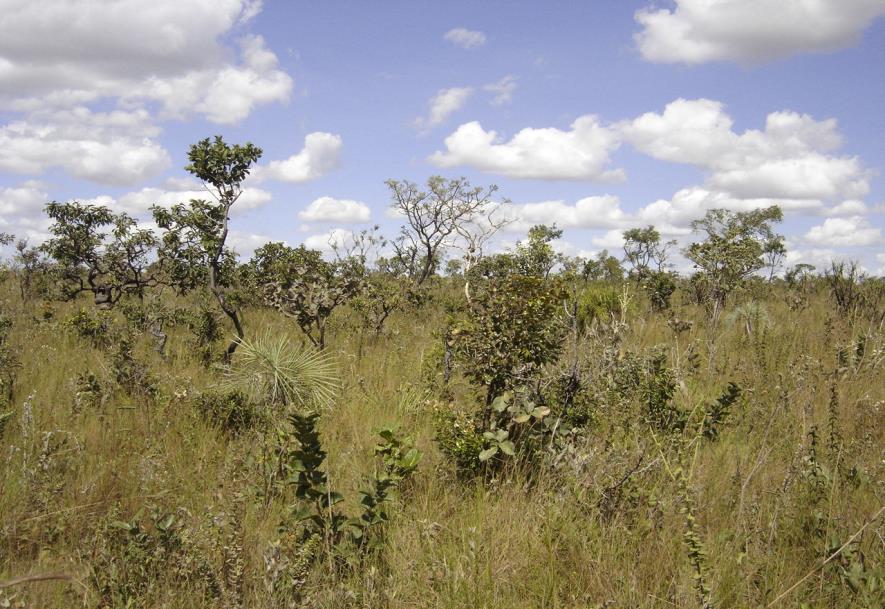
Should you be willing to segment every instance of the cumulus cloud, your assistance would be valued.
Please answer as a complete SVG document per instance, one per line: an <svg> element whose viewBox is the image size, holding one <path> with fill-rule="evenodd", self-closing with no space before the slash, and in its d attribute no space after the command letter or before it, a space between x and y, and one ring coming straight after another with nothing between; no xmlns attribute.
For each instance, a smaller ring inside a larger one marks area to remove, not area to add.
<svg viewBox="0 0 885 609"><path fill-rule="evenodd" d="M43 213L44 206L50 200L44 184L36 181L27 181L14 187L0 187L0 231L14 234L20 238L27 238L32 241L39 242L46 238L49 221Z"/></svg>
<svg viewBox="0 0 885 609"><path fill-rule="evenodd" d="M844 218L828 218L820 225L812 227L805 235L805 240L815 245L822 246L842 247L847 246L867 246L882 242L881 229L871 225L867 219L861 216L853 216Z"/></svg>
<svg viewBox="0 0 885 609"><path fill-rule="evenodd" d="M318 178L340 167L343 143L340 135L323 132L312 132L305 137L304 148L296 154L284 160L272 161L265 166L258 166L252 173L252 179L258 181L270 179L294 183L301 183Z"/></svg>
<svg viewBox="0 0 885 609"><path fill-rule="evenodd" d="M504 228L508 231L524 232L532 226L540 224L555 224L560 228L605 228L626 226L630 217L621 209L619 198L609 195L585 197L570 205L564 201L558 200L520 204L507 204L502 211L502 216L514 220Z"/></svg>
<svg viewBox="0 0 885 609"><path fill-rule="evenodd" d="M277 58L256 35L240 39L240 63L228 62L228 51L218 40L259 12L262 3L251 0L158 0L147 4L138 0L119 0L111 4L100 0L74 0L66 3L49 0L10 0L4 8L4 18L0 23L0 107L20 111L82 103L108 98L131 102L158 101L166 115L180 117L196 112L217 123L231 124L247 116L255 105L288 100L292 86L292 78L277 68Z"/></svg>
<svg viewBox="0 0 885 609"><path fill-rule="evenodd" d="M166 207L196 199L213 201L211 194L198 183L189 181L172 188L145 187L139 190L126 193L108 205L136 216L144 216L152 205ZM272 200L271 192L255 187L246 187L232 208L232 214L238 214L264 206Z"/></svg>
<svg viewBox="0 0 885 609"><path fill-rule="evenodd" d="M305 209L298 213L299 218L306 221L313 222L358 223L369 221L371 215L370 208L364 203L359 201L333 198L325 195L313 201Z"/></svg>
<svg viewBox="0 0 885 609"><path fill-rule="evenodd" d="M740 212L753 210L778 205L786 212L818 213L824 209L821 201L810 199L738 198L723 192L699 186L692 186L678 190L670 199L659 199L639 209L633 216L637 225L654 224L664 234L676 236L691 233L690 225L692 221L703 217L707 210L717 208Z"/></svg>
<svg viewBox="0 0 885 609"><path fill-rule="evenodd" d="M440 90L428 103L429 109L427 117L420 117L414 120L415 126L420 129L426 129L434 127L442 123L455 112L461 109L469 98L473 93L473 88L469 87L454 87Z"/></svg>
<svg viewBox="0 0 885 609"><path fill-rule="evenodd" d="M171 165L170 157L164 148L151 138L159 133L144 110L95 113L84 107L70 109L35 112L25 119L12 122L0 128L0 170L35 175L58 166L73 176L109 185L130 185L159 174Z"/></svg>
<svg viewBox="0 0 885 609"><path fill-rule="evenodd" d="M833 217L842 216L848 216L865 215L869 210L865 203L859 200L846 200L828 209L824 210L825 215Z"/></svg>
<svg viewBox="0 0 885 609"><path fill-rule="evenodd" d="M808 115L791 112L775 112L768 115L764 130L748 130L739 135L732 128L733 123L720 102L706 99L691 100L679 99L667 105L663 113L649 112L620 125L623 136L639 150L657 159L694 165L708 171L708 185L739 198L779 197L793 199L815 199L856 198L867 194L869 173L856 157L840 157L829 154L840 146L841 140L835 119L818 121Z"/></svg>
<svg viewBox="0 0 885 609"><path fill-rule="evenodd" d="M232 229L228 236L227 245L243 258L247 259L251 258L255 250L270 242L279 241L279 239L275 239L267 235L240 231Z"/></svg>
<svg viewBox="0 0 885 609"><path fill-rule="evenodd" d="M798 0L676 0L673 9L648 7L636 12L635 19L642 29L633 36L641 54L646 60L654 62L696 64L713 61L732 61L744 63L757 63L805 52L831 51L857 43L866 28L879 16L885 14L885 5L879 0L841 0L837 2Z"/></svg>
<svg viewBox="0 0 885 609"><path fill-rule="evenodd" d="M575 120L568 131L555 128L524 128L507 141L503 141L495 131L486 131L477 120L464 124L444 140L446 151L438 151L429 158L430 162L440 167L468 166L485 172L517 178L619 181L626 179L622 169L609 169L609 155L619 146L619 136L614 130L601 124L596 116L586 115Z"/></svg>
<svg viewBox="0 0 885 609"><path fill-rule="evenodd" d="M336 228L327 232L308 236L303 243L306 248L311 249L318 250L325 253L329 253L333 251L333 246L340 248L345 247L354 240L354 234L351 230L340 228Z"/></svg>
<svg viewBox="0 0 885 609"><path fill-rule="evenodd" d="M512 101L513 95L517 87L517 80L514 76L508 75L496 82L484 85L483 90L495 94L490 102L494 106L499 106L508 104Z"/></svg>
<svg viewBox="0 0 885 609"><path fill-rule="evenodd" d="M480 31L470 30L460 27L449 30L444 35L445 40L465 49L472 49L483 45L486 41L486 37L484 33Z"/></svg>

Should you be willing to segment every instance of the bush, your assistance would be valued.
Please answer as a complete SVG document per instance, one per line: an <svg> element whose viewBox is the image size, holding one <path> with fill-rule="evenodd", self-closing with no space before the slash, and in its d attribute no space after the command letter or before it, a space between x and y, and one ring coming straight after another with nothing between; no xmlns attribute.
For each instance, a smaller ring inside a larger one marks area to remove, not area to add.
<svg viewBox="0 0 885 609"><path fill-rule="evenodd" d="M266 423L266 419L261 408L247 397L244 393L235 390L226 392L214 391L203 392L194 399L194 405L199 414L209 423L230 434L239 434L245 431L261 426Z"/></svg>
<svg viewBox="0 0 885 609"><path fill-rule="evenodd" d="M578 320L579 328L583 331L590 328L595 323L611 322L621 311L621 291L614 285L603 283L591 285L580 294L578 305Z"/></svg>
<svg viewBox="0 0 885 609"><path fill-rule="evenodd" d="M68 318L63 322L63 326L67 329L71 331L80 338L88 341L95 347L101 347L107 345L109 341L110 321L106 314L91 315L85 308L80 308L78 312Z"/></svg>

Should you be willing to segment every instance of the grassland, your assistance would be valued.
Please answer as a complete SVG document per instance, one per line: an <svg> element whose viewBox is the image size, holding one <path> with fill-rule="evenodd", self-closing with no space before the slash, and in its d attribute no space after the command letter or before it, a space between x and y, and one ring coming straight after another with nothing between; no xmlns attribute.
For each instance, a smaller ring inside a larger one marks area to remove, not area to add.
<svg viewBox="0 0 885 609"><path fill-rule="evenodd" d="M332 317L327 342L340 386L333 404L322 412L319 425L330 483L346 496L345 509L356 510L357 492L375 472L376 429L395 423L424 453L417 471L390 508L381 547L343 566L331 560L286 561L275 551L293 502L291 495L262 496L260 466L268 431L261 425L230 434L196 407L198 396L219 383L219 368L203 364L187 325L169 325L165 359L154 351L150 333L135 333L132 359L120 358L117 342L81 336L67 321L84 308L89 319L99 319L87 300L50 304L22 300L12 277L0 287L0 310L11 322L7 347L19 363L0 443L0 591L0 607L97 607L109 602L109 587L131 607L527 608L654 607L882 607L885 596L885 331L862 316L840 316L821 281L809 287L800 307L784 284L760 285L731 302L717 325L680 290L670 312L654 312L638 297L619 325L597 324L567 347L562 360L579 361L593 406L588 423L529 463L515 461L493 476L465 478L436 443L439 409L474 398L457 367L449 388L441 394L439 360L447 302L462 293L454 280L437 281L426 304L394 313L379 337L362 330L352 310ZM703 438L693 427L667 437L642 423L641 404L619 396L611 366L660 348L677 387L672 401L689 414L714 402L731 381L743 390L714 439ZM247 308L244 315L247 333L302 338L293 323L270 309ZM281 595L270 588L276 568L296 580L297 594ZM121 386L120 365L136 362L132 390ZM108 336L128 325L119 311L112 311ZM163 296L170 305L195 310L197 301Z"/></svg>

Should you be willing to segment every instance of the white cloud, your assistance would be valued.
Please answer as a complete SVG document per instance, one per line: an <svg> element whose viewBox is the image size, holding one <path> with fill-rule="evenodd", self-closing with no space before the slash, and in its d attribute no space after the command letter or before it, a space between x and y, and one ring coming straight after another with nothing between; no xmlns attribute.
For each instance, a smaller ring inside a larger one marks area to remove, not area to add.
<svg viewBox="0 0 885 609"><path fill-rule="evenodd" d="M303 220L313 222L326 222L349 223L368 222L371 214L370 209L365 203L358 201L337 199L327 196L316 199L306 208L298 213L298 217Z"/></svg>
<svg viewBox="0 0 885 609"><path fill-rule="evenodd" d="M612 251L622 250L624 243L623 230L613 229L603 234L602 236L592 237L591 242L598 247Z"/></svg>
<svg viewBox="0 0 885 609"><path fill-rule="evenodd" d="M266 235L233 230L228 235L227 245L243 258L247 259L251 258L255 250L270 242L279 240Z"/></svg>
<svg viewBox="0 0 885 609"><path fill-rule="evenodd" d="M643 28L634 37L640 52L645 59L655 62L697 64L712 61L734 61L744 63L756 63L804 52L832 51L858 42L866 28L879 16L885 14L885 4L880 0L841 0L837 1L803 0L675 0L675 9L647 7L636 12L635 19Z"/></svg>
<svg viewBox="0 0 885 609"><path fill-rule="evenodd" d="M329 253L333 251L332 243L340 249L353 241L354 235L353 231L341 228L335 228L325 233L313 235L306 238L303 243L306 248L311 249L318 250L325 253Z"/></svg>
<svg viewBox="0 0 885 609"><path fill-rule="evenodd" d="M817 121L810 116L789 112L775 112L768 115L764 131L748 130L740 135L732 130L733 123L720 102L704 99L693 100L677 99L666 106L662 114L650 112L619 125L624 137L640 151L662 160L695 165L709 172L707 186L740 198L759 198L816 199L855 198L865 195L869 191L868 172L856 157L838 157L826 154L840 147L841 139L835 119Z"/></svg>
<svg viewBox="0 0 885 609"><path fill-rule="evenodd" d="M277 68L277 59L258 36L248 36L240 39L240 64L227 62L228 50L218 42L220 38L258 13L262 4L253 0L158 0L148 3L137 0L119 0L111 4L102 0L74 0L62 3L52 0L7 0L0 26L0 107L22 111L84 103L107 98L133 103L159 101L165 116L185 117L196 112L217 123L231 124L247 116L255 105L288 100L292 85L291 78Z"/></svg>
<svg viewBox="0 0 885 609"><path fill-rule="evenodd" d="M486 37L484 33L480 31L469 30L464 28L459 27L448 31L444 35L445 40L463 48L470 49L482 46L486 41Z"/></svg>
<svg viewBox="0 0 885 609"><path fill-rule="evenodd" d="M820 225L811 228L805 235L805 241L820 246L844 247L849 246L868 246L882 242L881 228L871 226L869 221L861 216L853 216L845 218L828 218Z"/></svg>
<svg viewBox="0 0 885 609"><path fill-rule="evenodd" d="M145 111L95 113L83 107L64 110L35 112L27 118L0 127L0 170L33 175L54 167L60 167L75 177L111 185L130 185L158 174L168 168L171 162L166 150L151 137L158 133Z"/></svg>
<svg viewBox="0 0 885 609"><path fill-rule="evenodd" d="M664 235L682 235L691 232L689 227L692 221L703 217L707 210L717 208L728 209L734 211L748 211L778 205L786 212L817 212L824 208L819 200L758 198L740 199L720 191L712 190L699 186L691 186L678 191L669 199L659 199L641 208L633 215L637 225L654 224Z"/></svg>
<svg viewBox="0 0 885 609"><path fill-rule="evenodd" d="M252 172L252 179L259 181L269 179L295 183L301 183L318 178L340 167L341 163L340 157L343 144L341 136L335 134L323 132L312 132L305 137L304 148L298 153L284 160L272 161L265 166L259 166Z"/></svg>
<svg viewBox="0 0 885 609"><path fill-rule="evenodd" d="M473 93L472 87L454 87L440 90L428 103L429 109L428 116L415 119L414 124L418 129L426 129L434 127L442 123L455 112L461 109L469 98Z"/></svg>
<svg viewBox="0 0 885 609"><path fill-rule="evenodd" d="M477 120L462 125L444 141L447 150L434 153L428 160L439 167L469 166L482 171L517 178L620 181L626 178L622 169L608 169L609 156L619 145L618 133L600 124L597 116L585 115L575 120L568 131L552 128L524 128L505 143L495 131L485 131Z"/></svg>
<svg viewBox="0 0 885 609"><path fill-rule="evenodd" d="M147 187L120 196L111 206L136 216L143 215L154 205L166 207L196 199L212 201L212 195L197 182L188 181L180 184L177 188L167 189L152 187ZM271 201L272 197L268 191L254 187L246 187L232 208L232 214L238 214L264 206Z"/></svg>
<svg viewBox="0 0 885 609"><path fill-rule="evenodd" d="M494 94L494 96L490 102L494 106L499 106L509 104L512 100L513 94L517 87L516 79L514 76L508 75L496 82L485 85L483 89Z"/></svg>
<svg viewBox="0 0 885 609"><path fill-rule="evenodd" d="M864 202L857 200L847 200L835 206L824 211L825 215L832 217L843 216L853 216L864 215L868 213L868 208Z"/></svg>
<svg viewBox="0 0 885 609"><path fill-rule="evenodd" d="M504 230L522 232L535 225L542 224L550 225L555 224L560 228L605 228L626 226L630 217L622 211L618 197L609 195L582 198L572 205L560 200L521 204L508 204L502 211L502 216L514 219Z"/></svg>
<svg viewBox="0 0 885 609"><path fill-rule="evenodd" d="M42 183L34 181L28 181L14 187L0 187L0 231L14 234L19 238L27 238L34 242L41 242L46 238L49 222L43 211L45 204L51 200Z"/></svg>

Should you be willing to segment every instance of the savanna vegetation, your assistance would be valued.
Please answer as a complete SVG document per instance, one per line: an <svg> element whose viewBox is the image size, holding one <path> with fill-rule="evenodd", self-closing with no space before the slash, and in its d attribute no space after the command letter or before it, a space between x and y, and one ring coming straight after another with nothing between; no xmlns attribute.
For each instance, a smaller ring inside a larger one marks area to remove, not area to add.
<svg viewBox="0 0 885 609"><path fill-rule="evenodd" d="M695 241L683 252L696 272L678 275L669 264L676 248L652 226L626 230L623 256L604 252L592 260L558 255L550 243L562 233L554 226L535 226L511 252L488 254L488 242L506 224L491 188L435 177L424 185L390 180L391 203L404 220L401 232L390 240L371 229L336 247L333 256L281 243L266 244L249 260L239 259L228 244L230 212L261 149L213 139L192 146L187 169L205 183L212 198L152 209L157 231L146 230L124 213L80 203L48 203L52 237L38 247L3 234L9 255L0 269L0 607L430 608L885 607L885 284L848 262L784 269L779 207L740 212L713 209L695 223Z"/></svg>

